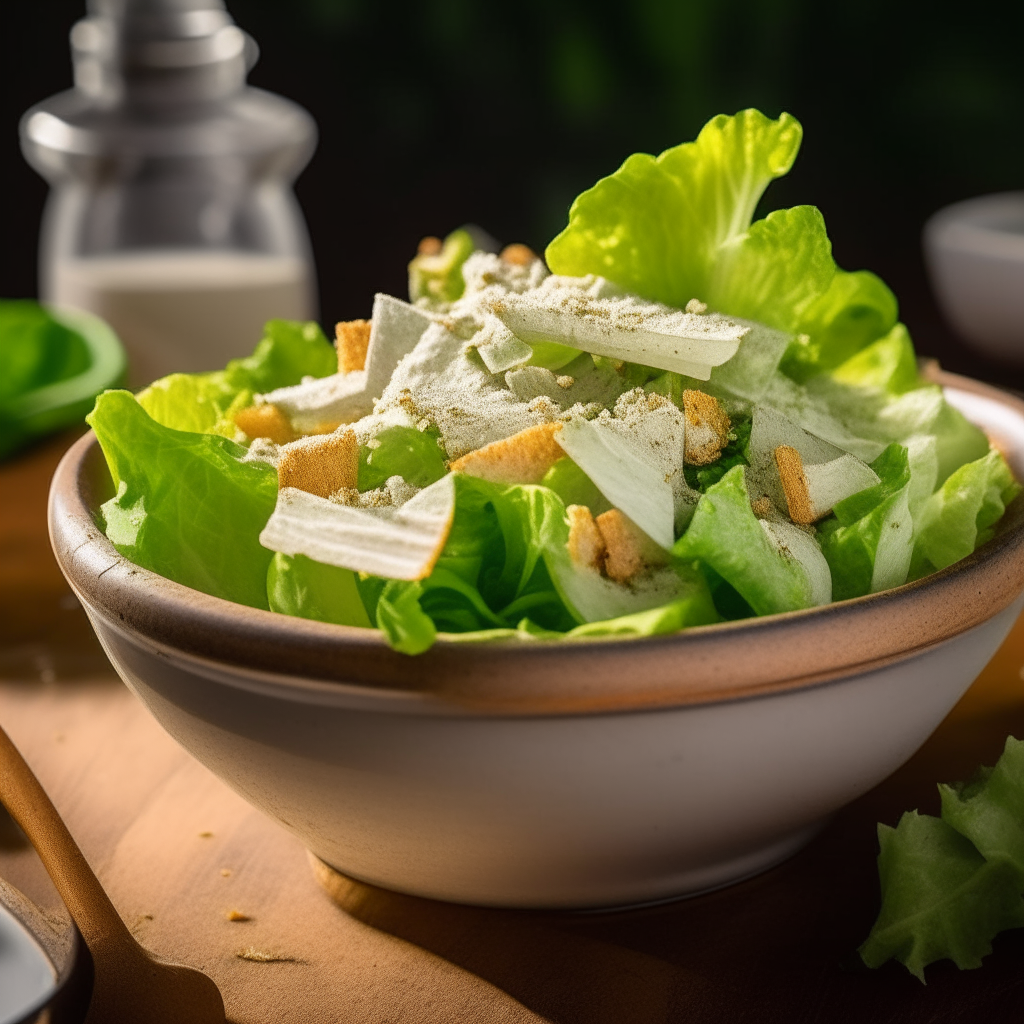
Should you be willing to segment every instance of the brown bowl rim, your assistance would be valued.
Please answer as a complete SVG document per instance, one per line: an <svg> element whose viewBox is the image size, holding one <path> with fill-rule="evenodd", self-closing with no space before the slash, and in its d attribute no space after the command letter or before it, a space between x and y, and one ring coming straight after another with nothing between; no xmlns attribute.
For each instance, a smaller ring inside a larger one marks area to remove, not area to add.
<svg viewBox="0 0 1024 1024"><path fill-rule="evenodd" d="M426 653L410 657L392 650L376 629L339 626L244 606L188 588L131 563L117 552L97 525L92 511L95 474L106 471L95 435L90 431L70 448L53 475L48 512L51 541L59 567L85 605L114 629L166 654L177 653L234 670L247 670L288 688L311 681L340 683L369 695L432 698L481 712L532 715L638 710L725 701L802 688L855 675L904 660L977 626L1009 606L1024 588L1024 494L1011 502L994 538L965 559L927 578L887 591L806 610L698 627L657 637L467 643L441 639ZM999 402L1024 417L1024 401L998 388L934 369L928 376L937 383Z"/></svg>

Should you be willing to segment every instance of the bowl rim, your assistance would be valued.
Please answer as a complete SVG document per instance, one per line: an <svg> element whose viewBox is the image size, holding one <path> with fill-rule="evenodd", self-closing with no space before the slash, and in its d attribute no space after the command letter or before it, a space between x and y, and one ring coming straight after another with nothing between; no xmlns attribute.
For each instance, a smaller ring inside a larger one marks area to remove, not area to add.
<svg viewBox="0 0 1024 1024"><path fill-rule="evenodd" d="M965 559L923 579L887 591L804 610L697 627L662 636L589 638L576 640L463 642L441 639L425 653L410 657L392 650L377 629L341 626L253 608L199 592L131 563L118 553L94 520L106 466L91 430L68 450L52 478L48 514L51 543L60 569L91 615L120 634L167 657L215 664L222 673L263 678L288 691L334 683L370 698L426 698L479 712L530 716L632 711L729 701L805 688L850 677L914 657L984 622L1009 606L1024 589L1024 493L1011 502L992 539ZM998 388L931 367L924 374L930 381L1004 405L1024 420L1024 401ZM1024 442L1015 461L1024 464Z"/></svg>

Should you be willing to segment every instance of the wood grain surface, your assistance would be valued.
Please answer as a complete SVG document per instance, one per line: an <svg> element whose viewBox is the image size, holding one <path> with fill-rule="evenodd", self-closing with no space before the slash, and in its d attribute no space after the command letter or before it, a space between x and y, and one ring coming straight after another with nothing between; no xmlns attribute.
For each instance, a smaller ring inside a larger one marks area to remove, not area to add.
<svg viewBox="0 0 1024 1024"><path fill-rule="evenodd" d="M231 1022L611 1022L982 1022L1019 1021L1024 1000L1024 929L1003 935L981 969L960 973L948 961L929 968L926 988L895 964L868 972L854 955L878 911L875 822L894 823L907 808L937 814L936 782L966 777L979 762L993 763L1008 732L1024 737L1024 622L1019 624L981 677L924 748L894 776L839 814L807 850L765 875L710 895L648 909L592 914L506 912L442 904L396 894L335 876L322 888L300 843L246 804L174 744L114 676L51 557L44 527L47 480L71 437L62 436L35 448L0 469L0 720L39 776L134 934L153 951L204 970L220 985ZM38 862L7 820L0 819L0 874L45 907L56 899Z"/></svg>

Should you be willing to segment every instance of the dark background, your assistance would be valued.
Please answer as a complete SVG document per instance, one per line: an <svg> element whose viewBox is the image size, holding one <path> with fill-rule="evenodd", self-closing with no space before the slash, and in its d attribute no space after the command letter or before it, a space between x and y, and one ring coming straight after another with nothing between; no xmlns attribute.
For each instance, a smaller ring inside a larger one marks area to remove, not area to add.
<svg viewBox="0 0 1024 1024"><path fill-rule="evenodd" d="M690 138L714 114L754 105L773 116L787 109L805 125L805 143L793 172L768 190L768 206L816 203L824 213L841 267L874 269L895 289L920 352L938 356L948 368L1022 386L1024 371L1006 371L969 353L942 322L928 288L920 254L920 230L927 216L946 203L986 192L1024 188L1024 7L982 0L967 4L869 0L837 5L808 0L521 0L503 5L461 0L229 0L229 12L262 46L250 82L288 96L308 108L320 125L321 145L296 187L311 231L319 271L323 322L367 315L376 289L404 295L405 267L419 238L474 221L505 242L523 240L539 251L564 224L571 199L635 150L654 152ZM23 162L17 145L17 119L31 103L72 84L67 30L84 12L84 0L36 0L6 5L0 103L0 293L11 296L35 294L35 242L46 186Z"/></svg>

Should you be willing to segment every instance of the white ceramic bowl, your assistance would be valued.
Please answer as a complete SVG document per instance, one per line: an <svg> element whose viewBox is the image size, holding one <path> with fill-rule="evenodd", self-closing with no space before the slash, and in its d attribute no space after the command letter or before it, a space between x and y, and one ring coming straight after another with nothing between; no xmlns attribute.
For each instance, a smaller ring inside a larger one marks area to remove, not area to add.
<svg viewBox="0 0 1024 1024"><path fill-rule="evenodd" d="M246 608L187 589L125 561L100 532L94 516L111 487L95 440L88 435L69 452L54 477L49 515L54 551L118 672L173 737L243 796L300 837L318 858L348 875L405 892L446 900L520 907L592 907L652 901L720 886L764 869L799 849L834 811L878 783L914 753L971 683L1005 637L1020 610L1024 583L1024 497L1011 505L995 538L964 561L930 578L885 593L795 613L696 628L667 637L478 645L443 642L414 659L391 651L375 631L342 627ZM948 397L993 435L1024 479L1024 403L989 387L946 376Z"/></svg>
<svg viewBox="0 0 1024 1024"><path fill-rule="evenodd" d="M1024 364L1024 191L986 196L958 203L940 210L927 223L924 230L924 245L927 264L934 290L944 314L962 337L987 355L1003 361Z"/></svg>

